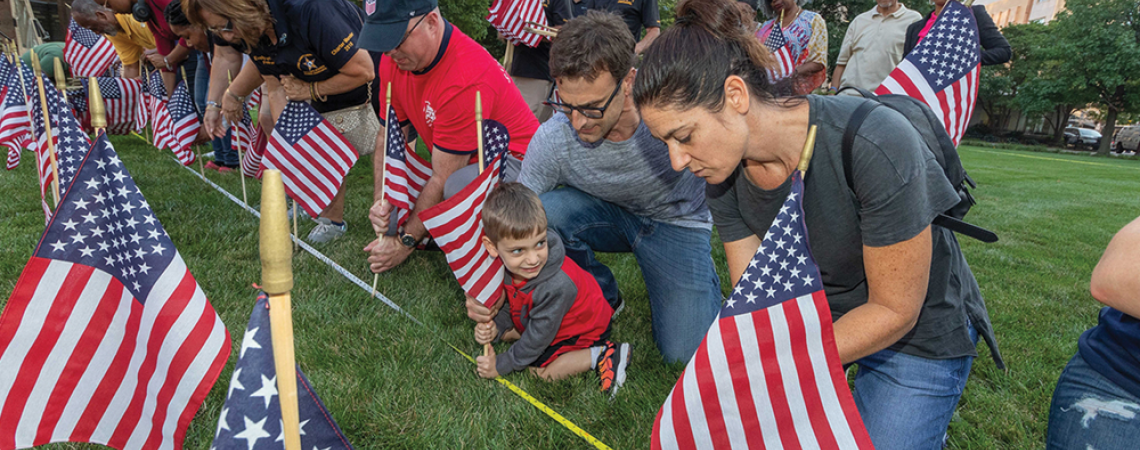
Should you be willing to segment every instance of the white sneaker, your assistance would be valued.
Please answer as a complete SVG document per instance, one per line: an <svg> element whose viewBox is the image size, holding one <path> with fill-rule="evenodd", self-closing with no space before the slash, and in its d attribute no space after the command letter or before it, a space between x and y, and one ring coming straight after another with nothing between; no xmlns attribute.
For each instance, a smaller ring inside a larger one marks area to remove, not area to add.
<svg viewBox="0 0 1140 450"><path fill-rule="evenodd" d="M308 237L308 241L314 243L323 243L332 241L339 238L345 234L347 229L347 224L335 225L329 218L319 217L315 221L319 224L312 229Z"/></svg>

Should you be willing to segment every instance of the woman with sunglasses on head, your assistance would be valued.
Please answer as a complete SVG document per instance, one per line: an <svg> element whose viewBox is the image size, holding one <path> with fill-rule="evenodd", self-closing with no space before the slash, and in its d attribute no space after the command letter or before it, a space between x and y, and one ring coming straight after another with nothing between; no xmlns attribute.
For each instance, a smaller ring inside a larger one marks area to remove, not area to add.
<svg viewBox="0 0 1140 450"><path fill-rule="evenodd" d="M370 105L369 84L375 77L374 63L368 52L360 50L356 44L365 18L362 10L346 0L184 0L183 7L191 22L216 36L214 64L211 73L205 121L207 129L216 137L224 136L227 127L222 126L221 114L232 123L241 120L243 105L247 96L264 82L265 104L270 108L274 122L285 107L286 101L307 101L346 137L360 155L369 155L374 149L379 123ZM318 224L309 235L309 242L326 242L342 236L346 230L343 217L344 185L328 207L317 219ZM241 53L247 53L253 63L242 68ZM231 85L227 78L231 73L235 76ZM265 131L273 128L263 124Z"/></svg>
<svg viewBox="0 0 1140 450"><path fill-rule="evenodd" d="M889 108L875 108L856 135L852 153L853 190L847 186L840 147L848 119L866 99L840 96L780 96L781 87L768 80L771 57L745 27L732 0L683 0L678 6L676 25L661 35L647 53L634 84L633 97L650 131L666 143L674 170L689 170L709 183L705 195L724 246L731 281L735 284L745 271L792 186L792 175L798 165L811 125L818 127L811 164L804 180L804 219L832 314L838 354L844 365L858 365L853 397L877 449L941 449L949 422L964 388L974 358L977 335L991 333L980 290L952 232L931 225L933 218L961 200L907 118ZM967 305L981 305L980 311L967 310Z"/></svg>

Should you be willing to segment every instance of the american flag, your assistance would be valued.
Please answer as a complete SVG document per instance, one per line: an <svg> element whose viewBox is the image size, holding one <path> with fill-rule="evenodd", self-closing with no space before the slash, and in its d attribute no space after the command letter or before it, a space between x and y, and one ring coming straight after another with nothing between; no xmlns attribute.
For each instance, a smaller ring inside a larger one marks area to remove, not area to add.
<svg viewBox="0 0 1140 450"><path fill-rule="evenodd" d="M281 170L286 191L310 216L315 217L329 205L341 186L345 176L358 158L358 154L339 132L306 102L289 102L277 121L269 141L267 151L263 161L265 168Z"/></svg>
<svg viewBox="0 0 1140 450"><path fill-rule="evenodd" d="M160 149L171 148L175 145L172 132L173 122L169 112L167 95L160 71L156 70L151 73L147 84L149 95L148 113L153 131L154 146Z"/></svg>
<svg viewBox="0 0 1140 450"><path fill-rule="evenodd" d="M500 182L509 136L502 124L492 120L483 120L485 163L488 167L467 186L453 197L419 213L419 218L444 253L453 272L466 294L489 306L500 297L503 279L503 266L500 259L492 258L480 241L483 234L481 211L487 194Z"/></svg>
<svg viewBox="0 0 1140 450"><path fill-rule="evenodd" d="M801 171L795 171L790 192L752 260L658 414L653 427L652 449L730 448L797 448L870 449L874 448L856 408L839 359L833 333L830 311L816 264L810 252L802 205L804 185Z"/></svg>
<svg viewBox="0 0 1140 450"><path fill-rule="evenodd" d="M384 198L398 209L397 216L397 223L402 226L410 216L410 212L414 209L416 199L431 176L432 170L429 163L416 154L414 147L407 145L405 136L401 128L394 108L389 106L388 120L386 122L386 158L384 180Z"/></svg>
<svg viewBox="0 0 1140 450"><path fill-rule="evenodd" d="M195 162L196 156L192 148L201 126L191 95L186 86L186 82L182 81L177 85L169 102L169 113L171 117L171 149L178 159L184 166L188 166Z"/></svg>
<svg viewBox="0 0 1140 450"><path fill-rule="evenodd" d="M253 90L247 98L245 104L246 110L251 110L260 106L262 96L261 89L260 87Z"/></svg>
<svg viewBox="0 0 1140 450"><path fill-rule="evenodd" d="M80 77L103 76L118 58L117 54L113 45L108 39L88 29L80 27L75 21L71 20L65 42L64 59L70 68L72 76Z"/></svg>
<svg viewBox="0 0 1140 450"><path fill-rule="evenodd" d="M262 169L261 163L267 143L266 135L259 125L253 129L255 135L253 141L246 152L242 156L241 166L243 175L248 177L261 179Z"/></svg>
<svg viewBox="0 0 1140 450"><path fill-rule="evenodd" d="M53 115L52 131L56 147L57 166L60 178L60 185L61 197L66 194L69 187L88 151L91 147L91 140L82 128L78 120L73 116L60 95L53 88L48 95ZM50 171L50 161L45 161L44 167ZM37 145L41 145L47 141L41 139L37 141ZM43 149L46 155L47 149Z"/></svg>
<svg viewBox="0 0 1140 450"><path fill-rule="evenodd" d="M40 96L36 93L30 96L29 108L32 112L31 127L33 138L30 145L36 156L42 198L44 199L45 213L48 213L46 199L53 194L50 194L55 177L51 160L52 154L51 150L54 145L56 152L56 168L61 176L65 174L59 154L61 137L60 121L70 116L70 106L63 101L58 91L51 86L46 78L44 91L47 102L47 110L50 116L46 124ZM47 125L51 126L51 144L48 143ZM65 189L62 180L59 184L61 193Z"/></svg>
<svg viewBox="0 0 1140 450"><path fill-rule="evenodd" d="M20 148L30 146L32 140L29 115L29 96L33 91L27 88L30 80L34 89L34 75L30 68L22 63L18 63L20 70L10 70L5 81L3 106L0 112L0 143L11 148ZM24 86L21 85L21 70L24 77Z"/></svg>
<svg viewBox="0 0 1140 450"><path fill-rule="evenodd" d="M220 373L230 353L229 334L104 134L98 137L20 277L0 322L0 448L11 449L64 441L97 443L120 449L181 448L185 430Z"/></svg>
<svg viewBox="0 0 1140 450"><path fill-rule="evenodd" d="M8 153L6 163L6 169L11 170L15 169L19 165L21 158L20 149L15 147L8 147Z"/></svg>
<svg viewBox="0 0 1140 450"><path fill-rule="evenodd" d="M232 124L230 145L232 150L236 152L246 152L251 145L253 140L256 139L255 134L264 134L259 128L254 126L248 109L244 109L242 121ZM258 160L259 162L262 154L258 154Z"/></svg>
<svg viewBox="0 0 1140 450"><path fill-rule="evenodd" d="M103 98L106 112L107 126L106 130L109 135L127 135L134 129L140 97L143 88L139 80L111 77L96 77ZM82 89L69 94L71 104L80 115L81 120L85 128L90 130L90 114L88 102L89 82L88 77L82 80Z"/></svg>
<svg viewBox="0 0 1140 450"><path fill-rule="evenodd" d="M773 28L768 37L764 43L765 47L771 52L776 61L776 67L769 70L769 75L771 80L778 80L786 77L792 74L795 66L795 61L792 55L789 44L782 30L780 19L776 19L773 24Z"/></svg>
<svg viewBox="0 0 1140 450"><path fill-rule="evenodd" d="M226 400L219 417L212 449L217 450L279 450L283 448L284 435L276 379L277 378L271 336L268 298L263 292L257 299L243 338L238 360L231 378ZM300 431L302 448L324 450L353 448L341 431L307 379L298 367L296 371Z"/></svg>
<svg viewBox="0 0 1140 450"><path fill-rule="evenodd" d="M498 31L513 44L524 44L530 47L536 47L544 37L524 30L528 26L526 22L534 22L544 26L548 25L546 15L541 0L496 0L489 9L489 13L486 19Z"/></svg>
<svg viewBox="0 0 1140 450"><path fill-rule="evenodd" d="M946 130L955 144L959 143L970 121L977 98L980 68L980 54L977 22L971 10L960 2L948 2L942 13L927 34L876 90L876 94L898 94L910 96L927 104L943 122Z"/></svg>
<svg viewBox="0 0 1140 450"><path fill-rule="evenodd" d="M134 131L140 131L146 128L149 118L149 110L151 102L150 88L148 78L144 76L139 78L140 84L140 92L135 109L134 126Z"/></svg>

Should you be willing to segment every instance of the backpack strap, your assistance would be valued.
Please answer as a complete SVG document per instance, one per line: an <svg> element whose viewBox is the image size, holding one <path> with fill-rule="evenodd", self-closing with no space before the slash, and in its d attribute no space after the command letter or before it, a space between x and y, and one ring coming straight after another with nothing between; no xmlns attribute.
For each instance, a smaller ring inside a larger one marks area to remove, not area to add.
<svg viewBox="0 0 1140 450"><path fill-rule="evenodd" d="M852 169L852 155L854 142L858 131L862 124L870 113L881 104L874 101L867 101L862 103L852 114L849 120L842 139L841 152L844 173L847 185L854 194L853 170Z"/></svg>

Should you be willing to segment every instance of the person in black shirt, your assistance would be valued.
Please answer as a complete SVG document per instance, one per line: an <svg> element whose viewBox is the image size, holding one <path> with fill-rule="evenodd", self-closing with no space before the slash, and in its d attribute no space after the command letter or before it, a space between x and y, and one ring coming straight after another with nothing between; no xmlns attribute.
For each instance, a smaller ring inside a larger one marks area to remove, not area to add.
<svg viewBox="0 0 1140 450"><path fill-rule="evenodd" d="M371 154L375 147L375 137L379 130L379 121L370 106L369 84L375 77L375 64L368 51L359 51L357 44L364 18L363 10L346 0L183 0L184 9L191 22L215 35L215 60L211 74L205 122L208 130L216 137L224 136L227 127L222 126L219 113L231 121L241 120L245 97L264 82L264 105L268 105L274 122L285 107L285 101L307 101L339 130L361 155ZM347 229L343 221L344 189L343 184L332 203L317 219L318 224L309 235L310 242L325 242L342 236ZM247 53L253 63L242 68L241 53ZM231 85L227 79L227 73L237 73Z"/></svg>
<svg viewBox="0 0 1140 450"><path fill-rule="evenodd" d="M543 38L537 47L530 47L526 45L517 45L514 51L514 58L509 71L513 81L523 95L524 99L540 123L550 118L553 112L552 108L544 103L554 82L549 73L549 55L551 44L550 40ZM554 28L558 28L572 17L570 0L544 0L543 6L547 19L548 25Z"/></svg>
<svg viewBox="0 0 1140 450"><path fill-rule="evenodd" d="M616 13L624 20L637 43L635 47L635 54L642 54L657 37L660 33L660 24L657 0L580 0L584 2L590 2L589 9L608 11ZM643 26L645 30L644 37L640 36Z"/></svg>

